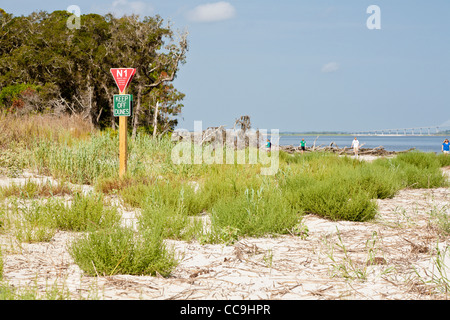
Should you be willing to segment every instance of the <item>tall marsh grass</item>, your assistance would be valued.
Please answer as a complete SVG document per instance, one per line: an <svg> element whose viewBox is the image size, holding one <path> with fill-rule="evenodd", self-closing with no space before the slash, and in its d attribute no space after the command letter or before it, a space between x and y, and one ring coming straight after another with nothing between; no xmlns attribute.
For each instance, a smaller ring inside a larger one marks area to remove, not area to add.
<svg viewBox="0 0 450 320"><path fill-rule="evenodd" d="M97 178L106 177L117 176L119 166L117 152L118 154L118 142L105 135L93 135L90 139L77 141L70 144L56 144L46 141L40 142L34 146L33 160L35 168L40 172L44 174L52 175L58 178L65 179L73 183L84 184L93 184Z"/></svg>
<svg viewBox="0 0 450 320"><path fill-rule="evenodd" d="M87 139L93 133L93 129L90 123L78 117L66 115L56 116L50 114L28 115L19 116L8 114L0 113L0 148L7 148L11 145L21 145L25 147L31 147L38 141L50 141L56 143L64 142L69 144L73 141Z"/></svg>

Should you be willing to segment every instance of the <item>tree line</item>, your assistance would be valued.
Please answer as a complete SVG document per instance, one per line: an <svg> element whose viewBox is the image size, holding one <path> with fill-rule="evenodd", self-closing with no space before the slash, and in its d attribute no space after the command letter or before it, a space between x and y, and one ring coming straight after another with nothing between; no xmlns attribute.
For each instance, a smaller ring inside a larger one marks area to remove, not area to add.
<svg viewBox="0 0 450 320"><path fill-rule="evenodd" d="M67 22L72 14L66 11L56 11L49 13L44 11L34 12L26 16L13 16L0 8L0 109L4 112L20 114L34 112L69 113L86 118L95 126L99 128L110 127L116 129L116 120L113 114L113 95L119 93L109 68L126 67L137 68L129 91L134 97L133 115L128 120L134 137L139 129L152 133L172 131L176 125L183 106L182 102L184 95L173 86L173 81L181 65L185 63L188 48L187 33L175 33L169 25L165 25L163 19L159 16L141 18L136 15L117 17L112 15L86 14L80 16L80 24L78 28L69 28Z"/></svg>

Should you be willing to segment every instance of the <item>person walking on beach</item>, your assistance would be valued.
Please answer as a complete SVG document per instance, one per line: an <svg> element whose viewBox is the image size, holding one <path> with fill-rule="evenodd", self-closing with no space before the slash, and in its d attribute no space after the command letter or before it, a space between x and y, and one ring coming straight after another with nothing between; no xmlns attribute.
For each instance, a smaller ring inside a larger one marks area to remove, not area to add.
<svg viewBox="0 0 450 320"><path fill-rule="evenodd" d="M450 154L449 153L449 140L447 139L445 139L442 145L442 152L446 155Z"/></svg>
<svg viewBox="0 0 450 320"><path fill-rule="evenodd" d="M352 142L352 145L351 145L354 151L354 153L356 157L358 156L359 144L359 140L358 142L357 138L356 136Z"/></svg>
<svg viewBox="0 0 450 320"><path fill-rule="evenodd" d="M271 151L271 143L269 139L267 139L266 147L266 151L269 152Z"/></svg>
<svg viewBox="0 0 450 320"><path fill-rule="evenodd" d="M300 143L301 153L303 154L306 149L306 142L303 138Z"/></svg>

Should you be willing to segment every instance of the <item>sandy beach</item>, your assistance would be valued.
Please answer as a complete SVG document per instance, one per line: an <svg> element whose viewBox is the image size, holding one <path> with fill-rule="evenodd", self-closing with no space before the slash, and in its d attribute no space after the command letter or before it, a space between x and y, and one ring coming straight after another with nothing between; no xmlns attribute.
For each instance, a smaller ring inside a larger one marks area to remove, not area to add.
<svg viewBox="0 0 450 320"><path fill-rule="evenodd" d="M437 267L437 249L442 251L449 247L450 238L439 232L432 213L438 211L448 213L450 208L450 189L446 188L402 190L392 199L378 200L379 212L373 221L363 222L332 221L313 215L306 215L303 220L304 231L302 235L287 235L263 238L243 238L231 245L202 245L196 242L167 241L167 246L175 250L179 263L169 278L124 275L87 277L73 261L67 250L67 246L78 234L58 231L49 243L18 243L14 237L5 233L0 234L0 240L4 263L3 280L15 288L33 287L43 294L55 285L69 293L71 299L135 300L140 299L156 300L175 299L191 300L218 299L257 300L264 299L287 300L339 300L343 299L362 300L435 300L448 299L448 295L439 283L443 271ZM4 177L0 179L0 186L32 179L45 180L49 178L28 173L14 179ZM136 213L123 209L123 223L132 224ZM450 273L450 254L447 250L444 260L444 272ZM442 168L450 178L450 167ZM90 186L77 186L88 191Z"/></svg>

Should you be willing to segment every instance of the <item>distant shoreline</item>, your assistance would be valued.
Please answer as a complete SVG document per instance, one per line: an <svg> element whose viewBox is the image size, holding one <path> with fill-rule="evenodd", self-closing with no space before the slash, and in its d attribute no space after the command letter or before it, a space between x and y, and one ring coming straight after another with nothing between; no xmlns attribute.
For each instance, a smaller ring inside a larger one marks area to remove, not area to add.
<svg viewBox="0 0 450 320"><path fill-rule="evenodd" d="M382 136L389 137L413 136L417 137L424 136L424 137L431 136L443 137L450 136L450 134L421 134L423 135L417 134L365 134L360 134L340 133L279 133L280 136L333 136L379 136L384 137Z"/></svg>

